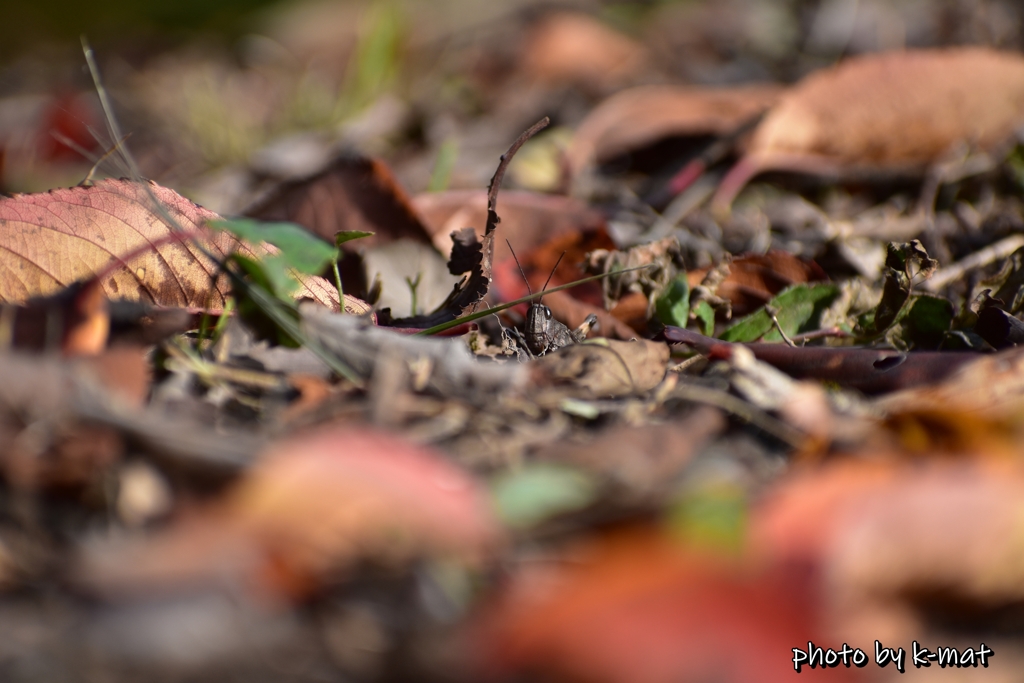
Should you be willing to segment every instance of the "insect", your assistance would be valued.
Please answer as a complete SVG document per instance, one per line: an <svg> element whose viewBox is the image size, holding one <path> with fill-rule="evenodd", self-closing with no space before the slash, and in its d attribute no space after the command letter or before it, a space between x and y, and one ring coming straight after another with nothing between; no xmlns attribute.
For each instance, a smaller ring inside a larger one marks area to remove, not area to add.
<svg viewBox="0 0 1024 683"><path fill-rule="evenodd" d="M522 337L529 352L535 356L540 356L550 351L584 341L588 332L592 329L596 329L597 316L591 313L577 329L571 330L563 323L554 319L550 308L542 303L542 296L537 301L531 304L526 319L525 331ZM529 293L533 293L522 267L513 251L513 256L527 286ZM548 277L541 291L543 293L565 253L562 253Z"/></svg>

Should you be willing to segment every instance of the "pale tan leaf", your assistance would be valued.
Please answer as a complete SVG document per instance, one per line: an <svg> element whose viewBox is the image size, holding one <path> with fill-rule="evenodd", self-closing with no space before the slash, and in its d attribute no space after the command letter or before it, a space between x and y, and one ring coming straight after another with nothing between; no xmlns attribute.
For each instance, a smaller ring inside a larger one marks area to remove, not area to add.
<svg viewBox="0 0 1024 683"><path fill-rule="evenodd" d="M1006 140L1024 119L1024 59L1020 55L983 48L958 48L937 50L904 51L852 58L833 68L813 73L787 92L756 129L746 157L726 176L714 201L723 209L750 178L765 170L836 173L870 169L894 171L919 170L940 160L959 143L968 143L985 151Z"/></svg>

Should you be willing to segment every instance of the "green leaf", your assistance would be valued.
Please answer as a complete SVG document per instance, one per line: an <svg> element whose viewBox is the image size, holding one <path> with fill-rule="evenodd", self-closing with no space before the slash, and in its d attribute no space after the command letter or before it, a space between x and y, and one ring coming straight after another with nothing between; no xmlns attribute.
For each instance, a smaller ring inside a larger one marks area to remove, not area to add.
<svg viewBox="0 0 1024 683"><path fill-rule="evenodd" d="M888 243L887 248L885 279L881 300L873 312L873 316L866 316L864 320L870 325L864 328L869 334L882 334L900 322L908 312L914 280L925 278L937 268L937 261L929 257L919 241L914 240L907 243Z"/></svg>
<svg viewBox="0 0 1024 683"><path fill-rule="evenodd" d="M271 244L279 249L283 264L303 274L318 274L336 257L336 249L295 223L266 223L248 219L235 219L211 222L212 227L228 231L241 239L254 243L265 242Z"/></svg>
<svg viewBox="0 0 1024 683"><path fill-rule="evenodd" d="M779 324L788 336L816 330L819 326L821 315L838 295L840 289L832 283L805 283L791 286L772 299L769 303L776 311ZM766 341L781 341L782 338L765 309L761 309L741 319L722 334L720 339L733 342L751 342L762 338Z"/></svg>
<svg viewBox="0 0 1024 683"><path fill-rule="evenodd" d="M352 240L372 236L376 233L372 232L353 230L349 230L347 231L338 231L335 235L335 245L338 247L347 242Z"/></svg>
<svg viewBox="0 0 1024 683"><path fill-rule="evenodd" d="M904 348L921 348L934 349L942 345L947 332L951 329L954 316L953 305L947 300L937 296L921 294L912 296L905 310L905 314L890 328L888 337L896 346Z"/></svg>
<svg viewBox="0 0 1024 683"><path fill-rule="evenodd" d="M556 515L584 508L594 500L597 492L597 486L592 478L579 471L552 465L533 465L500 477L492 486L492 494L499 516L509 527L521 529L528 528Z"/></svg>
<svg viewBox="0 0 1024 683"><path fill-rule="evenodd" d="M685 328L688 324L690 307L689 302L690 291L686 273L682 273L673 279L657 299L655 305L656 318L665 326L672 325Z"/></svg>
<svg viewBox="0 0 1024 683"><path fill-rule="evenodd" d="M715 325L715 312L711 305L705 300L701 298L693 309L693 314L699 323L702 333L706 336L713 336Z"/></svg>

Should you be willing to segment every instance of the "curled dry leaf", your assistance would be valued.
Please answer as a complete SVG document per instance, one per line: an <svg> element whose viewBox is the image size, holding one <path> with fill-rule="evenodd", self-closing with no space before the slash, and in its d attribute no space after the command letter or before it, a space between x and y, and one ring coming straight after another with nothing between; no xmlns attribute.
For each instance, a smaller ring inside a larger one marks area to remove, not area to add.
<svg viewBox="0 0 1024 683"><path fill-rule="evenodd" d="M574 548L564 565L532 563L515 577L474 629L485 673L517 674L544 679L590 681L606 683L666 683L670 681L724 680L741 682L791 680L795 675L788 658L778 655L811 638L816 630L805 600L782 581L772 577L741 576L728 563L712 558L691 555L660 533L634 530ZM841 667L829 673L842 680L846 673Z"/></svg>
<svg viewBox="0 0 1024 683"><path fill-rule="evenodd" d="M728 135L769 108L778 98L781 88L774 85L760 85L714 88L663 85L659 86L641 86L617 93L592 110L577 129L567 153L568 162L574 176L592 163L600 164L623 154L671 137L714 135Z"/></svg>
<svg viewBox="0 0 1024 683"><path fill-rule="evenodd" d="M428 449L388 435L370 431L333 428L286 439L270 447L259 463L219 499L154 535L86 546L75 579L82 585L109 595L142 594L154 591L179 590L195 584L218 585L226 579L237 585L267 590L273 596L304 597L343 573L361 559L396 564L423 555L443 555L476 560L497 541L497 526L485 495L471 478Z"/></svg>
<svg viewBox="0 0 1024 683"><path fill-rule="evenodd" d="M530 367L534 382L539 385L568 385L583 396L599 398L642 394L655 388L664 378L670 351L666 344L643 340L626 341L600 340L594 342L570 345L537 359Z"/></svg>
<svg viewBox="0 0 1024 683"><path fill-rule="evenodd" d="M724 179L713 201L715 206L725 209L750 178L766 170L789 170L808 173L840 173L860 170L919 171L940 159L962 141L988 150L1008 139L1024 118L1024 56L982 48L953 48L939 50L911 50L852 58L833 68L813 73L784 94L757 128L745 156Z"/></svg>

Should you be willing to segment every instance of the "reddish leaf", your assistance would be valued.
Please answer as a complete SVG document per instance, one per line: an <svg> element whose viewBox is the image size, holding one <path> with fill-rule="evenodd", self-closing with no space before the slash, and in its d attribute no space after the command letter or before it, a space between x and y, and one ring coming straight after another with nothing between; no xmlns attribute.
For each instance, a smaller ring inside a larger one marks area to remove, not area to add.
<svg viewBox="0 0 1024 683"><path fill-rule="evenodd" d="M220 500L185 517L165 531L149 539L140 538L115 548L95 547L88 553L79 578L90 587L109 592L178 589L193 583L230 579L238 583L256 583L274 595L305 596L364 558L394 564L425 554L450 554L474 558L496 540L496 528L488 502L473 480L432 451L397 438L374 432L335 428L289 438L271 447L256 466Z"/></svg>
<svg viewBox="0 0 1024 683"><path fill-rule="evenodd" d="M928 640L926 630L931 626L945 634L960 620L960 627L983 624L983 635L993 622L986 618L1021 604L1024 575L1019 560L1022 549L1018 528L1023 511L1024 475L1012 461L933 461L910 464L879 460L873 452L870 459L851 460L796 474L769 493L751 517L751 541L759 557L777 563L815 567L827 579L830 620L840 637L862 647L870 647L874 639L889 641Z"/></svg>
<svg viewBox="0 0 1024 683"><path fill-rule="evenodd" d="M1024 59L1020 55L983 48L959 48L939 50L906 51L852 58L834 68L813 73L787 92L758 126L746 156L723 181L713 203L725 209L749 178L769 169L828 174L861 169L918 170L943 158L958 142L968 142L987 149L1007 140L1024 117Z"/></svg>
<svg viewBox="0 0 1024 683"><path fill-rule="evenodd" d="M0 247L0 300L21 302L29 297L48 294L100 271L118 257L167 237L169 231L143 187L125 180L105 180L89 188L70 188L0 200ZM172 241L137 256L130 265L114 272L101 283L108 297L157 302L169 306L223 306L224 285L211 291L210 281L217 268L190 245ZM189 233L197 230L208 220L220 218L169 190L150 183L151 191L175 220ZM209 249L222 257L241 245L227 233L217 232L204 241Z"/></svg>
<svg viewBox="0 0 1024 683"><path fill-rule="evenodd" d="M663 683L694 680L771 681L796 679L790 660L792 648L813 639L813 625L804 600L785 583L768 577L744 576L733 566L720 560L687 554L663 535L649 532L623 535L574 549L563 566L534 566L520 572L487 613L483 628L477 630L488 672L531 674L546 679L617 683ZM841 669L829 673L839 678L848 673Z"/></svg>

